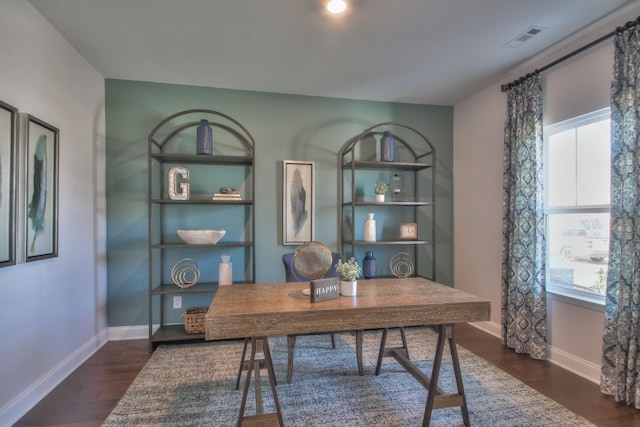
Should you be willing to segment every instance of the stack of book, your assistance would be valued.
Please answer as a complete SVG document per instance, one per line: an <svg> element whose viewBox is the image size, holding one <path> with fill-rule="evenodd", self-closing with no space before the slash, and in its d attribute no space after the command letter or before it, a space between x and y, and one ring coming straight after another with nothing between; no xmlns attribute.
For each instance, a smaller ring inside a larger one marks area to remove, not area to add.
<svg viewBox="0 0 640 427"><path fill-rule="evenodd" d="M213 200L221 200L230 201L241 200L241 198L240 194L236 193L227 194L219 193L215 193L213 197Z"/></svg>

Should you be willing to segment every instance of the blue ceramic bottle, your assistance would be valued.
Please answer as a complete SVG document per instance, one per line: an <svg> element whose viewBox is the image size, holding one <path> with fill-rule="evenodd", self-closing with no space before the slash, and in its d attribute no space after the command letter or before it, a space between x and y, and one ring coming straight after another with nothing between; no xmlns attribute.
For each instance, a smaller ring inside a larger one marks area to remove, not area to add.
<svg viewBox="0 0 640 427"><path fill-rule="evenodd" d="M207 120L202 119L197 129L197 154L212 155L212 129Z"/></svg>
<svg viewBox="0 0 640 427"><path fill-rule="evenodd" d="M376 260L372 252L368 251L365 256L363 260L363 274L366 279L374 279L376 276Z"/></svg>
<svg viewBox="0 0 640 427"><path fill-rule="evenodd" d="M390 131L384 131L381 140L381 161L388 162L394 162L394 140L393 136Z"/></svg>

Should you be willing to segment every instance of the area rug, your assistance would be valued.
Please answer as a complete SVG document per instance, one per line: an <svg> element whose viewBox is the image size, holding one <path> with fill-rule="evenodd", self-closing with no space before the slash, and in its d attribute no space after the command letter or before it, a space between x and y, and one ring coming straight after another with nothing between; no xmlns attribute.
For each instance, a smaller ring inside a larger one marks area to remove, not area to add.
<svg viewBox="0 0 640 427"><path fill-rule="evenodd" d="M358 376L355 348L355 336L349 333L336 334L336 349L331 349L330 336L299 336L296 345L295 364L292 384L286 384L287 349L285 336L269 339L278 384L277 389L285 426L421 426L428 392L392 358L386 358L379 376L374 375L380 336L379 332L371 331L364 334L363 358L365 366L365 376ZM242 340L193 344L160 345L103 425L111 426L235 426L243 393L234 389L242 348ZM459 356L472 426L588 426L592 424L458 345ZM409 328L406 332L411 360L423 371L429 373L437 336L429 328ZM463 426L460 408L434 409L431 426ZM448 352L445 352L439 384L445 392L455 392L455 381ZM262 373L265 410L270 411L274 408L265 369ZM247 404L247 414L255 414L255 398L252 387ZM388 344L392 344L398 333L389 333Z"/></svg>

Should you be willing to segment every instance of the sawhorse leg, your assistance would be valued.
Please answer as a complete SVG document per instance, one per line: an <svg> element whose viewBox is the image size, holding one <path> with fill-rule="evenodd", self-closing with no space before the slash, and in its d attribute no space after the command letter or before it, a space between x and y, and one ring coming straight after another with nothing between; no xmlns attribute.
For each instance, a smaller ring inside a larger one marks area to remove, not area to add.
<svg viewBox="0 0 640 427"><path fill-rule="evenodd" d="M461 407L464 426L470 426L470 422L457 351L455 340L453 323L446 325L439 325L434 327L438 334L438 338L431 376L427 376L413 364L401 349L397 348L388 349L384 347L386 339L386 329L383 333L383 338L376 373L378 375L382 357L393 357L422 385L427 389L428 393L423 420L423 427L429 426L433 410L450 407ZM457 388L457 393L445 394L438 387L438 381L444 349L446 343L448 341Z"/></svg>
<svg viewBox="0 0 640 427"><path fill-rule="evenodd" d="M267 338L263 337L256 338L252 336L251 340L251 355L248 364L247 375L242 397L240 410L237 423L237 427L242 427L244 420L254 422L260 425L271 425L276 424L282 427L284 425L276 388L276 383L274 371ZM267 369L276 412L272 413L264 414L260 374L260 367L261 361ZM254 379L256 402L256 416L244 416L252 372L254 375ZM264 359L256 359L256 351L259 346L262 346Z"/></svg>
<svg viewBox="0 0 640 427"><path fill-rule="evenodd" d="M386 349L386 341L389 329L387 328L383 330L383 332L380 347L376 368L375 375L378 376L380 372L382 363L382 359L387 356L391 356L390 351L391 349ZM410 359L409 354L406 338L404 327L399 328L401 334L402 346L401 348L395 348L392 350L404 350L407 359Z"/></svg>

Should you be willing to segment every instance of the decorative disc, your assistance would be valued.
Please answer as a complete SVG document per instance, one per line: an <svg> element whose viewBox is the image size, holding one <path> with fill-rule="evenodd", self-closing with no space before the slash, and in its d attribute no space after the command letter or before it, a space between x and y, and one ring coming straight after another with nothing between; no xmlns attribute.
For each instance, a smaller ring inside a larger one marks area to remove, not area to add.
<svg viewBox="0 0 640 427"><path fill-rule="evenodd" d="M192 259L186 258L177 262L173 267L171 271L171 277L174 283L181 288L188 288L195 285L198 281L200 277L200 274L197 263Z"/></svg>
<svg viewBox="0 0 640 427"><path fill-rule="evenodd" d="M320 279L330 270L333 260L331 250L321 242L312 241L300 245L294 254L292 263L296 271L305 277L312 280Z"/></svg>
<svg viewBox="0 0 640 427"><path fill-rule="evenodd" d="M390 261L390 267L392 272L396 277L400 278L404 278L412 276L414 272L414 266L411 258L408 253L400 252L392 257Z"/></svg>

